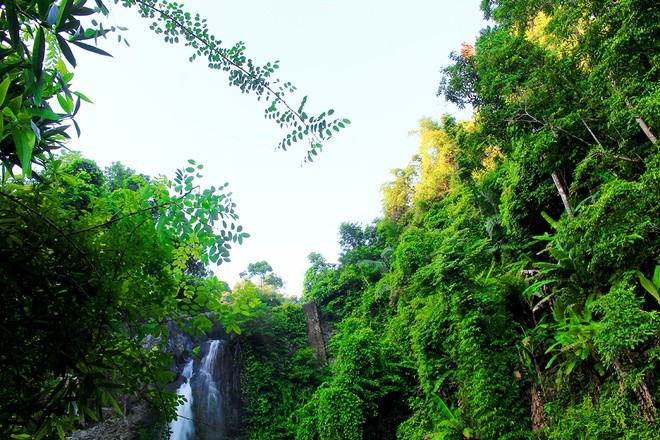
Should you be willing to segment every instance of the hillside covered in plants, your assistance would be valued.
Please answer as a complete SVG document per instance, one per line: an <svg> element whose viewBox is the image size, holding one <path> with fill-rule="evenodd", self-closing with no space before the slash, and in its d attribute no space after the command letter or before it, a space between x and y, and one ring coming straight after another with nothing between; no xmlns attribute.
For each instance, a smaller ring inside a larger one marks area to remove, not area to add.
<svg viewBox="0 0 660 440"><path fill-rule="evenodd" d="M438 94L459 106L474 106L474 118L463 122L447 115L438 120L421 119L418 130L419 152L383 186L383 217L368 225L345 223L340 226L341 257L336 265L317 254L311 254L303 300L316 302L326 323L331 324L328 375L312 395L301 400L291 417L295 424L288 437L299 439L649 439L660 438L658 423L660 333L660 155L657 142L660 119L660 5L648 1L573 2L483 1L483 10L491 22L473 45L465 43L443 70Z"/></svg>

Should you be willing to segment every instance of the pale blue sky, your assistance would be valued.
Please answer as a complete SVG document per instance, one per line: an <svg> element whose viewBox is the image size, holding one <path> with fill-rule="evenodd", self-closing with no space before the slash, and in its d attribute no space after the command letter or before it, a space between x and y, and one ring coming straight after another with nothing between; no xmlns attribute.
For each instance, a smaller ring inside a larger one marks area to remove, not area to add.
<svg viewBox="0 0 660 440"><path fill-rule="evenodd" d="M274 150L284 132L263 117L264 105L228 86L225 74L207 69L203 60L188 63L188 50L162 42L135 13L115 5L110 24L127 26L130 49L111 40L99 44L114 55L113 59L75 52L80 66L75 70L74 87L93 99L95 105L85 105L77 118L83 134L69 145L104 166L118 160L142 173L171 175L191 158L204 165L206 186L229 182L242 224L252 237L233 249L232 261L214 269L219 277L233 283L249 263L266 259L287 283L286 294L299 295L309 252L320 252L330 261L336 261L338 250L338 229L341 221L368 223L381 214L381 185L390 179L390 169L405 166L417 147L417 138L408 135L422 116L437 118L445 112L465 117L435 95L442 66L448 63L448 55L464 41L473 42L484 25L478 7L480 0L379 0L254 0L249 2L189 0L185 8L208 19L210 30L228 45L240 40L246 42L249 56L259 64L280 60L280 78L297 86L296 102L307 93L309 114L332 107L339 115L351 119L352 125L330 142L315 162L301 167L306 145L302 144L286 152Z"/></svg>

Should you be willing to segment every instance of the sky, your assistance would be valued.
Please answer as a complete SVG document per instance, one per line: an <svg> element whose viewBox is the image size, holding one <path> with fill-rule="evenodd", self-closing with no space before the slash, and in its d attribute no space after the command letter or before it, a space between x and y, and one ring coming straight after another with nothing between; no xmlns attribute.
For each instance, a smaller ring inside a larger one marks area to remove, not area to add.
<svg viewBox="0 0 660 440"><path fill-rule="evenodd" d="M380 186L391 180L391 169L404 167L417 149L417 138L410 134L423 116L437 119L446 112L461 118L470 117L436 96L441 68L449 63L448 54L463 42L473 43L484 24L479 8L480 0L255 0L245 2L218 0L189 0L184 8L207 19L210 31L228 45L245 41L248 56L258 64L279 60L278 78L292 82L299 90L290 97L296 105L306 94L308 113L313 114L332 108L337 116L349 118L353 123L331 140L313 163L302 164L307 144L275 151L285 131L263 117L264 103L229 86L224 72L209 69L202 59L190 64L188 48L167 44L149 29L149 21L141 19L136 12L114 4L107 24L129 28L122 34L131 45L118 44L115 35L99 42L99 46L113 55L112 59L77 51L73 89L82 92L94 102L83 105L76 119L83 133L68 145L104 167L117 160L143 174L173 177L176 169L185 167L189 158L204 164L204 187L228 183L242 225L251 237L232 249L231 261L213 269L217 276L233 285L250 263L266 260L286 283L284 294L299 297L310 252L319 252L331 263L339 258L338 232L341 222L368 224L382 215Z"/></svg>

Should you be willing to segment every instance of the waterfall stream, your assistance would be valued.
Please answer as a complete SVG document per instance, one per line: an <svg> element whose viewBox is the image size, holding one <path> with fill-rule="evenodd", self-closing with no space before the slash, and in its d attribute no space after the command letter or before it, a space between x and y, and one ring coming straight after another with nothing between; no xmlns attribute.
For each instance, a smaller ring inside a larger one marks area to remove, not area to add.
<svg viewBox="0 0 660 440"><path fill-rule="evenodd" d="M203 358L200 369L197 374L196 381L197 388L200 392L199 405L195 406L201 414L202 419L220 428L222 420L222 407L221 396L218 385L214 379L214 374L220 341L214 340L210 343L208 354Z"/></svg>
<svg viewBox="0 0 660 440"><path fill-rule="evenodd" d="M193 399L191 381L193 370L193 358L185 366L182 374L186 380L177 390L177 394L185 398L186 402L179 404L176 410L178 417L170 423L169 428L172 433L170 437L171 440L188 440L193 438L194 434L194 427L192 407Z"/></svg>
<svg viewBox="0 0 660 440"><path fill-rule="evenodd" d="M216 364L219 352L223 347L223 341L211 339L208 343L208 349L203 357L197 370L192 359L186 364L182 375L187 379L179 388L177 393L185 397L186 401L177 408L177 419L170 423L171 436L169 440L217 440L224 439L223 427L222 399L216 371Z"/></svg>

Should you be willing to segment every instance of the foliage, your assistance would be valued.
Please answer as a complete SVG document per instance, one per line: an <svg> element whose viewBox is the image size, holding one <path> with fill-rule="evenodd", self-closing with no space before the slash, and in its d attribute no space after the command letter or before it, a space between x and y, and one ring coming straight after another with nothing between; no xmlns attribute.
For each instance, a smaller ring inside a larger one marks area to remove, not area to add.
<svg viewBox="0 0 660 440"><path fill-rule="evenodd" d="M401 368L395 361L396 357L393 349L377 338L373 330L362 325L357 319L348 318L343 321L338 333L333 339L331 347L335 360L331 366L332 375L331 379L323 383L300 410L297 416L301 418L296 438L317 439L322 440L338 438L347 439L379 439L392 438L392 430L402 418L400 402L403 385L399 372Z"/></svg>
<svg viewBox="0 0 660 440"><path fill-rule="evenodd" d="M338 320L351 314L353 310L357 309L361 301L361 293L365 288L375 285L382 278L388 267L387 255L391 252L382 233L376 229L375 224L363 226L359 224L344 222L339 228L341 252L340 259L340 264L330 264L326 262L323 256L317 253L312 253L308 257L312 265L306 273L304 283L303 300L316 302L323 318L329 322Z"/></svg>
<svg viewBox="0 0 660 440"><path fill-rule="evenodd" d="M190 284L187 268L189 259L222 262L230 243L248 236L228 221L237 219L231 198L214 188L202 190L195 186L195 176L181 169L174 181L158 178L135 190L121 188L109 192L106 179L92 161L75 159L61 166L55 160L41 174L40 182L17 181L5 183L0 194L2 224L2 279L4 284L2 326L2 339L4 368L0 382L5 396L1 407L3 437L27 434L41 436L73 429L82 417L97 418L102 406L113 404L116 393L138 394L154 403L170 418L176 397L164 388L172 378L169 372L171 357L163 351L164 345L146 343L147 339L167 336L166 322L171 319L198 331L210 328L211 323L200 311L210 311L231 330L236 314L249 312L253 299L232 295L224 298L225 284L212 277ZM72 202L76 194L87 194L84 206ZM88 179L90 172L99 179ZM76 174L65 174L67 168Z"/></svg>
<svg viewBox="0 0 660 440"><path fill-rule="evenodd" d="M628 400L622 399L617 393L616 387L611 384L602 390L597 402L590 395L584 395L582 400L570 405L548 404L548 411L553 428L548 434L548 438L555 439L588 439L592 438L605 439L626 439L643 438L658 439L657 428L650 426L638 417L636 405Z"/></svg>
<svg viewBox="0 0 660 440"><path fill-rule="evenodd" d="M278 294L261 291L257 294L262 302L241 325L244 330L239 340L243 351L243 364L241 382L245 411L244 423L250 439L281 439L294 438L296 427L291 416L320 383L322 371L307 344L307 330L305 317L300 305L294 303Z"/></svg>
<svg viewBox="0 0 660 440"><path fill-rule="evenodd" d="M224 190L228 184L203 190L196 186L202 167L192 160L170 180L139 175L115 161L104 173L95 163L76 154L53 155L67 144L69 123L79 135L80 129L74 118L87 97L72 88L75 51L80 49L104 56L111 55L95 45L99 39L115 32L122 41L121 27L104 28L103 19L110 13L102 0L36 0L13 0L0 3L0 223L3 291L2 340L4 366L0 381L5 398L0 408L0 437L16 438L63 436L87 417L95 420L109 404L121 412L115 400L116 393L137 394L155 404L164 420L172 419L177 396L166 390L171 359L164 351L168 320L196 333L211 329L210 315L220 320L228 331L240 332L239 317L248 315L257 302L251 288L227 292L226 284L209 275L207 264L228 262L231 246L250 236L236 222L235 204ZM206 20L185 11L182 4L152 0L112 0L152 20L152 31L163 34L167 43L183 42L194 50L191 58L206 57L210 67L227 73L230 84L269 102L265 116L290 131L278 146L283 149L305 138L309 143L306 161L319 153L323 143L351 122L346 119L330 119L333 109L311 117L305 112L307 96L296 106L289 100L296 87L273 78L278 62L258 66L246 56L243 42L227 48L207 29Z"/></svg>
<svg viewBox="0 0 660 440"><path fill-rule="evenodd" d="M369 417L375 413L384 421L390 413L365 392L370 383L389 383L400 402L398 421L382 430L379 438L656 438L659 358L658 285L660 164L657 149L658 40L651 37L659 26L641 17L657 17L660 6L645 1L599 2L589 0L532 2L511 0L481 2L490 24L473 44L466 43L449 57L451 64L443 69L439 93L458 106L473 106L474 118L466 123L444 115L439 123L423 118L417 131L421 145L406 167L393 170L393 180L382 186L384 218L374 227L380 239L360 251L373 257L380 249L383 269L373 281L343 285L340 280L358 280L354 261L343 254L336 266L317 258L306 279L305 296L316 301L335 327L332 375L301 411L300 439L325 438L321 428L334 430L336 438L368 438ZM379 361L369 357L373 347L395 347L398 361L378 371ZM347 410L358 415L338 426ZM360 231L344 226L350 237L358 237ZM357 345L368 334L372 340Z"/></svg>
<svg viewBox="0 0 660 440"><path fill-rule="evenodd" d="M424 439L435 438L451 440L456 439L468 439L473 438L470 428L466 427L461 420L457 409L448 407L446 403L438 396L434 394L429 397L430 401L425 401L417 399L411 402L411 406L414 411L414 415L399 426L397 430L397 438L404 439Z"/></svg>
<svg viewBox="0 0 660 440"><path fill-rule="evenodd" d="M48 163L34 180L6 180L0 197L3 286L8 286L2 328L17 326L16 338L3 332L3 383L6 398L1 411L3 435L62 431L77 423L71 402L88 414L111 399L117 386L171 403L161 387L139 387L147 383L166 383L166 358L157 347L148 350L140 344L144 337L163 335L163 321L214 310L231 330L244 329L246 421L251 438L343 439L434 438L655 438L660 365L658 288L660 165L657 143L660 80L658 30L660 5L646 0L545 2L484 0L481 7L491 23L476 40L451 54L438 90L448 101L475 109L473 121L421 119L419 126L419 152L383 186L383 218L367 226L349 222L340 225L340 261L330 264L318 253L310 254L303 299L316 302L326 325L332 325L328 369L320 369L307 347L302 309L274 293L264 279L273 271L267 262L252 263L245 276L262 278L260 287L247 280L229 294L217 279L193 277L194 262L225 262L232 244L247 236L235 222L234 205L221 188L200 191L193 185L200 168L193 162L172 180L141 178L116 165L104 175L94 164L74 155ZM73 117L78 108L62 56L71 62L69 43L99 53L76 38L100 36L101 26L76 35L76 17L87 12L83 2L63 2L51 23L46 2L32 2L17 10L15 1L2 6L3 84L3 163L8 171L19 165L26 174L64 141L63 121ZM276 63L260 67L246 58L243 44L224 49L199 18L185 13L178 4L144 0L122 2L155 22L151 27L171 43L184 42L214 67L227 72L231 83L272 103L265 115L292 130L280 147L309 136L308 160L343 121L319 122L331 112L313 119L285 103L293 87L271 80ZM65 113L49 114L51 97L58 100ZM199 314L192 323L199 330L210 324ZM28 17L17 35L14 16ZM11 412L20 402L29 412Z"/></svg>

